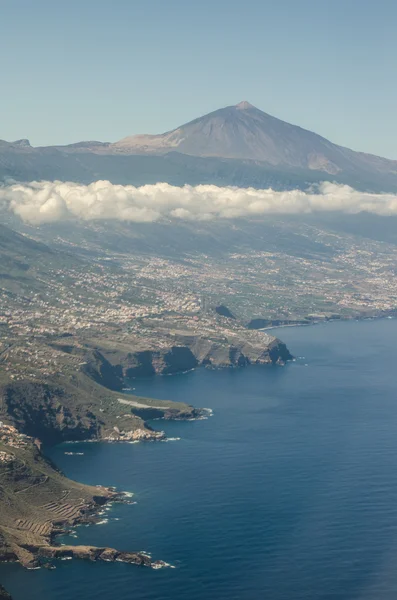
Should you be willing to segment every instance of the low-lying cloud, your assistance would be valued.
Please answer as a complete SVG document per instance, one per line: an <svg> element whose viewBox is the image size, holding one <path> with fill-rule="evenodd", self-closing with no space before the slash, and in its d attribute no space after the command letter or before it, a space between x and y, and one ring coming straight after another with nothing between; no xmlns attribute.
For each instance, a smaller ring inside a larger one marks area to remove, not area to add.
<svg viewBox="0 0 397 600"><path fill-rule="evenodd" d="M353 213L364 211L381 215L397 215L397 195L364 193L347 186L326 182L307 190L275 191L271 189L224 187L205 185L176 187L165 183L135 187L131 185L115 185L107 181L98 181L88 185L56 181L42 181L24 184L16 183L0 187L0 204L28 223L38 224L69 220L115 220L135 222L153 222L161 219L184 220L194 220L229 219L277 214L299 214L330 211Z"/></svg>

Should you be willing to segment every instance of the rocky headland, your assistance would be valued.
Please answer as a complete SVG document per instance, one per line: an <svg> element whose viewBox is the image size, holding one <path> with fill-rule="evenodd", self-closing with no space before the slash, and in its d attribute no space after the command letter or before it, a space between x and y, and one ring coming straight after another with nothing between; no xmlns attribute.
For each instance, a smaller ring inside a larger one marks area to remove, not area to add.
<svg viewBox="0 0 397 600"><path fill-rule="evenodd" d="M225 330L225 334L199 335L186 329L162 328L154 321L144 335L137 336L116 330L94 335L52 335L39 338L13 338L0 356L0 561L16 561L28 568L48 566L57 558L76 558L108 562L119 561L155 568L168 566L160 560L153 560L144 553L88 546L59 546L56 541L58 535L81 523L95 522L105 503L124 500L123 495L103 486L91 487L68 479L43 455L42 446L68 441L90 440L115 442L148 441L163 439L163 432L153 430L145 421L150 418L179 419L202 418L204 412L185 403L149 399L122 393L126 380L143 376L177 373L200 367L216 368L239 367L251 364L282 365L292 357L283 343L264 332L241 330Z"/></svg>
<svg viewBox="0 0 397 600"><path fill-rule="evenodd" d="M96 379L101 378L104 383L113 389L121 389L123 379L180 373L202 366L213 368L242 367L252 364L274 364L283 365L293 357L283 342L273 336L261 331L249 331L243 327L237 327L198 333L194 329L170 327L164 326L164 320L146 320L146 334L144 338L128 334L108 333L104 336L98 334L84 337L84 347L96 353L96 373L91 360L86 369Z"/></svg>
<svg viewBox="0 0 397 600"><path fill-rule="evenodd" d="M39 440L19 433L14 427L1 423L0 428L0 485L1 497L0 528L0 561L17 562L29 569L48 565L51 560L63 558L74 558L112 562L117 561L156 568L167 565L161 561L153 561L146 553L138 552L120 551L112 548L88 546L64 546L56 543L57 536L82 523L94 523L100 519L100 514L106 504L113 502L129 502L126 495L113 489L102 486L90 486L69 480L41 453Z"/></svg>

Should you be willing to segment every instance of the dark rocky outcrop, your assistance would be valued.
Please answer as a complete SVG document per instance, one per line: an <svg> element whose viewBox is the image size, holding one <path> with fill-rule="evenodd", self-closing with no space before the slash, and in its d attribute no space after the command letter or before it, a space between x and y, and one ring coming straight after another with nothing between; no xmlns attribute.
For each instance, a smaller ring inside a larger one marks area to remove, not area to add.
<svg viewBox="0 0 397 600"><path fill-rule="evenodd" d="M18 431L34 438L38 438L47 446L66 441L75 441L91 439L102 440L114 437L115 427L119 432L139 430L151 432L142 419L127 407L119 403L120 398L130 399L135 397L114 392L94 382L84 373L80 373L71 381L62 381L50 383L42 383L27 380L0 385L0 418L16 427ZM179 408L183 411L188 410L188 405L170 402L177 413Z"/></svg>
<svg viewBox="0 0 397 600"><path fill-rule="evenodd" d="M181 372L193 369L198 365L197 359L189 348L185 346L174 346L163 351L149 351L130 353L127 358L128 361L123 368L126 377L130 378L144 376L159 374L163 375Z"/></svg>
<svg viewBox="0 0 397 600"><path fill-rule="evenodd" d="M87 363L82 370L98 383L112 390L121 390L123 385L123 376L124 378L123 370L121 365L111 365L107 359L99 352L94 350Z"/></svg>
<svg viewBox="0 0 397 600"><path fill-rule="evenodd" d="M152 567L157 565L160 566L166 566L162 561L152 561L148 555L140 552L124 552L111 548L106 547L84 546L55 546L47 545L49 546L30 547L29 550L35 553L38 559L58 559L67 557L85 560L111 562L123 562L140 566Z"/></svg>
<svg viewBox="0 0 397 600"><path fill-rule="evenodd" d="M212 336L193 335L188 333L184 334L173 335L171 339L159 337L160 344L148 343L149 348L141 349L133 337L124 339L122 344L115 340L111 348L101 346L101 341L97 339L86 340L87 346L95 345L96 351L92 358L87 359L87 365L83 368L87 374L96 373L95 379L105 385L109 382L121 381L125 378L135 378L184 372L200 366L216 368L231 367L240 367L252 364L283 364L292 358L285 345L278 339L261 332L249 332L243 328ZM138 346L135 351L130 349ZM106 378L101 377L106 372Z"/></svg>
<svg viewBox="0 0 397 600"><path fill-rule="evenodd" d="M198 360L187 346L171 345L162 349L155 348L141 349L139 344L137 349L132 351L130 347L119 346L114 348L98 347L93 349L87 348L84 357L87 362L82 366L82 371L96 382L112 390L122 390L124 378L131 378L146 377L158 374L166 375L190 370L199 365ZM138 344L132 338L131 343L132 348Z"/></svg>
<svg viewBox="0 0 397 600"><path fill-rule="evenodd" d="M0 388L0 414L7 415L7 419L20 431L30 436L38 438L47 444L52 444L70 440L81 440L88 439L97 435L100 423L84 402L78 400L78 395L70 393L70 386L63 387L53 384L28 381L21 381L8 384Z"/></svg>
<svg viewBox="0 0 397 600"><path fill-rule="evenodd" d="M272 364L280 364L282 365L293 358L287 347L284 343L277 339L276 339L274 343L269 346L269 356Z"/></svg>
<svg viewBox="0 0 397 600"><path fill-rule="evenodd" d="M0 585L0 600L12 600L12 598L10 594L8 593L2 585Z"/></svg>
<svg viewBox="0 0 397 600"><path fill-rule="evenodd" d="M214 368L235 367L240 367L253 364L283 364L292 358L284 343L276 338L270 336L254 338L254 337L239 335L232 335L225 339L221 338L212 340L200 338L192 339L190 343L192 351L197 358L199 364L205 366ZM261 337L267 334L259 334Z"/></svg>

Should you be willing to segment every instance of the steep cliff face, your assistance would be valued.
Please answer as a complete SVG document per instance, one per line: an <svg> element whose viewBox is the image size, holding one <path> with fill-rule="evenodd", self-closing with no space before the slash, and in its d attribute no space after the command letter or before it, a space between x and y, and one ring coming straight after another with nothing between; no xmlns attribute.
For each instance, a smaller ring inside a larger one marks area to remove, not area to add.
<svg viewBox="0 0 397 600"><path fill-rule="evenodd" d="M200 366L216 368L235 367L240 367L252 364L282 364L293 358L284 343L274 337L268 336L264 339L259 333L256 338L248 332L244 335L233 335L211 339L206 337L186 335L173 336L173 345L159 349L128 351L128 340L123 342L123 346L117 350L102 348L97 349L95 368L90 362L85 368L87 373L91 373L95 370L97 380L114 389L121 389L114 384L120 385L124 377L129 378L145 377L155 375L164 375L187 371ZM104 368L98 365L99 356L103 362ZM135 342L131 340L131 348ZM106 377L102 377L105 371Z"/></svg>
<svg viewBox="0 0 397 600"><path fill-rule="evenodd" d="M187 404L167 402L162 410L149 398L130 405L121 403L123 381L128 378L183 372L199 366L214 368L237 367L253 364L283 364L292 357L285 345L279 340L263 332L247 330L238 326L230 328L221 325L216 329L207 327L204 334L197 335L188 330L178 330L168 327L158 328L156 323L156 330L150 330L143 336L116 333L100 337L68 337L67 342L61 337L42 342L41 353L56 353L58 364L58 372L45 377L46 365L30 363L29 370L22 378L20 370L12 380L5 372L0 384L0 419L15 426L19 431L49 444L72 440L97 439L109 439L117 431L129 433L135 430L150 431L143 420L157 410L157 415L178 418L190 418L195 416L195 409Z"/></svg>
<svg viewBox="0 0 397 600"><path fill-rule="evenodd" d="M94 414L85 403L75 397L68 388L50 384L27 381L9 383L0 389L0 413L20 431L50 444L68 440L81 440L95 436L98 426Z"/></svg>
<svg viewBox="0 0 397 600"><path fill-rule="evenodd" d="M128 378L143 377L159 374L164 375L186 371L195 368L199 363L193 352L187 346L175 346L161 350L148 350L132 352L125 354L118 354L117 359L122 363L113 367L117 370L121 369L123 376Z"/></svg>
<svg viewBox="0 0 397 600"><path fill-rule="evenodd" d="M137 432L146 439L157 435L144 421L148 416L138 408L150 406L150 416L172 416L179 419L196 417L200 411L185 403L169 401L165 402L123 394L119 389L130 364L141 373L146 373L133 353L129 358L117 355L117 364L113 365L99 352L85 351L86 362L70 377L60 376L51 378L51 382L27 380L0 382L0 421L13 425L20 432L41 440L46 446L66 441L117 439L125 439ZM148 374L152 374L158 369L166 370L185 366L184 359L176 352L177 359L172 363L169 358L158 356L150 357Z"/></svg>
<svg viewBox="0 0 397 600"><path fill-rule="evenodd" d="M111 364L100 351L94 350L86 358L87 361L81 370L98 383L112 390L121 390L123 386L123 381L125 374L122 364Z"/></svg>
<svg viewBox="0 0 397 600"><path fill-rule="evenodd" d="M286 346L279 340L262 332L235 328L231 330L222 328L210 335L193 335L187 331L159 331L157 338L152 337L145 339L126 334L120 339L116 337L77 338L70 336L66 345L63 339L52 339L49 344L51 352L56 351L60 372L49 377L41 376L39 367L34 378L4 379L0 382L0 420L13 424L19 431L50 444L69 440L106 439L117 430L128 432L136 430L149 430L143 420L157 410L157 415L178 418L191 418L196 411L188 404L167 402L162 410L149 398L130 405L121 403L123 381L128 378L183 372L199 366L214 368L237 367L253 364L283 364L292 358Z"/></svg>
<svg viewBox="0 0 397 600"><path fill-rule="evenodd" d="M278 364L282 365L289 361L293 359L293 357L289 351L285 343L281 342L277 337L269 346L268 354L272 364Z"/></svg>
<svg viewBox="0 0 397 600"><path fill-rule="evenodd" d="M74 382L63 382L62 385L39 383L30 381L12 382L0 387L0 419L16 427L19 432L41 440L45 444L50 445L66 441L74 441L90 439L102 440L110 438L115 439L122 437L123 432L140 431L155 436L141 417L136 415L130 407L120 403L120 398L131 399L135 396L125 396L107 389L81 374ZM184 413L195 410L184 403L165 403L165 405L171 404L177 415L179 411ZM165 413L166 407L163 412L158 409L157 416ZM151 402L145 398L143 402ZM143 400L135 397L136 401Z"/></svg>
<svg viewBox="0 0 397 600"><path fill-rule="evenodd" d="M200 338L193 338L189 340L190 349L200 365L216 368L231 367L239 367L254 364L283 364L287 361L293 359L284 343L277 339L269 336L269 339L263 340L241 335L237 336L230 336L226 339L213 340Z"/></svg>

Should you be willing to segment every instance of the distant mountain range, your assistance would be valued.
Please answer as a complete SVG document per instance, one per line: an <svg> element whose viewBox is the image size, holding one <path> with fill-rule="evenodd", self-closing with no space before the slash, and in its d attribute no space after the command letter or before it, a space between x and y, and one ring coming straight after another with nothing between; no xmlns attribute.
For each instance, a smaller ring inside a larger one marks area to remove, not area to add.
<svg viewBox="0 0 397 600"><path fill-rule="evenodd" d="M11 143L0 140L0 177L12 177L18 179L56 179L87 182L103 178L119 183L143 184L164 181L177 185L204 183L227 184L260 187L271 185L276 188L303 187L316 181L330 180L346 183L362 189L397 191L397 161L351 150L335 144L314 133L272 117L245 101L236 105L220 109L163 134L129 136L115 143L86 141L64 146L33 148L25 138Z"/></svg>

